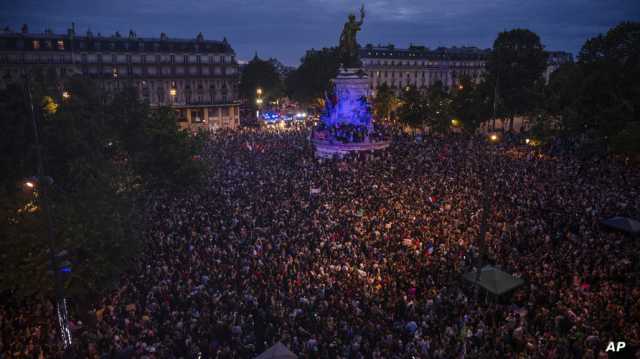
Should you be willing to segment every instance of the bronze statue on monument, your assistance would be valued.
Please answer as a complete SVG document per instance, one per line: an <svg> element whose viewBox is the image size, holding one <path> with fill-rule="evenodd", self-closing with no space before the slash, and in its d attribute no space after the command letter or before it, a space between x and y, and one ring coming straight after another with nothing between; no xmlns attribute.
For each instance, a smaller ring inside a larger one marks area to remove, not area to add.
<svg viewBox="0 0 640 359"><path fill-rule="evenodd" d="M356 68L362 66L358 54L358 46L356 38L357 32L361 30L365 14L364 9L364 5L361 6L360 13L360 20L356 22L356 17L354 14L350 14L347 21L344 25L340 38L339 47L340 60L344 68Z"/></svg>

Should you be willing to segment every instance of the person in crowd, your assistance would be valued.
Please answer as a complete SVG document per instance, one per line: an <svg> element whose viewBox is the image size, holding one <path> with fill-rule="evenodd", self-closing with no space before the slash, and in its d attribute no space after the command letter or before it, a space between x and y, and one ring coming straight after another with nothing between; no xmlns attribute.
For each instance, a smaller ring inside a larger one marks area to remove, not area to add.
<svg viewBox="0 0 640 359"><path fill-rule="evenodd" d="M559 142L540 147L520 146L516 138L490 146L482 137L432 137L419 141L388 128L384 135L395 138L389 149L367 156L353 156L338 160L315 161L306 130L296 129L285 131L248 129L219 131L208 140L202 158L208 164L207 185L175 192L160 190L150 193L143 250L120 281L119 288L100 297L89 313L78 313L72 318L92 317L87 323L73 318L71 354L79 358L253 358L279 340L301 358L596 358L602 356L608 342L624 339L637 348L640 337L640 291L638 254L640 242L602 227L599 220L616 214L640 218L640 170L604 159L580 159L569 144ZM63 358L52 304L41 297L17 303L5 298L0 307L0 358ZM462 276L480 263L490 263L526 281L524 286L502 298L488 296L463 281ZM331 128L332 135L341 140L361 141L364 128ZM484 246L478 242L484 198L490 202Z"/></svg>

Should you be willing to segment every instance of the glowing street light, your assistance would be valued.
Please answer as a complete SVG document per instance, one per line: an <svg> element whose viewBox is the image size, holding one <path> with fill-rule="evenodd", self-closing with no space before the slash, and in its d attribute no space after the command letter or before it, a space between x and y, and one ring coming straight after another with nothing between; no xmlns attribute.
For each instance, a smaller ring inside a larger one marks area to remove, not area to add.
<svg viewBox="0 0 640 359"><path fill-rule="evenodd" d="M460 122L459 120L454 118L454 119L451 120L451 122L452 126L456 127L459 126Z"/></svg>
<svg viewBox="0 0 640 359"><path fill-rule="evenodd" d="M39 186L41 181L42 182L49 186L53 185L54 181L53 180L50 176L36 177L38 176L34 176L27 178L24 182L24 186L25 186L30 189L33 189Z"/></svg>
<svg viewBox="0 0 640 359"><path fill-rule="evenodd" d="M257 99L256 100L256 104L261 105L263 104L263 99L259 98Z"/></svg>
<svg viewBox="0 0 640 359"><path fill-rule="evenodd" d="M458 91L459 89L460 91L464 89L464 87L461 83L458 87Z"/></svg>
<svg viewBox="0 0 640 359"><path fill-rule="evenodd" d="M262 95L262 90L261 88L257 88L256 93L258 95Z"/></svg>
<svg viewBox="0 0 640 359"><path fill-rule="evenodd" d="M62 93L62 97L65 99L69 99L71 96L70 92L66 91L63 91Z"/></svg>
<svg viewBox="0 0 640 359"><path fill-rule="evenodd" d="M498 136L495 134L491 134L493 135L490 135L489 139L493 142L496 142L498 140Z"/></svg>
<svg viewBox="0 0 640 359"><path fill-rule="evenodd" d="M177 92L175 88L171 88L169 92L170 96L175 97L177 94Z"/></svg>
<svg viewBox="0 0 640 359"><path fill-rule="evenodd" d="M531 140L528 138L526 138L525 141L526 144L530 144Z"/></svg>

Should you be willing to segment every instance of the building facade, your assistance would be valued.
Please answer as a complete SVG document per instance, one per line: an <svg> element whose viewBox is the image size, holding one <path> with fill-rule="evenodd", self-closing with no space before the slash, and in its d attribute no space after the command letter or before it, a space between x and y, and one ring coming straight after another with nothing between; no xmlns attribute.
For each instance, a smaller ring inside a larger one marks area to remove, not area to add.
<svg viewBox="0 0 640 359"><path fill-rule="evenodd" d="M370 89L374 90L379 86L385 83L397 92L408 86L415 86L419 88L428 88L440 80L445 86L450 87L456 84L463 75L478 81L482 75L490 50L484 50L473 47L455 48L439 48L435 50L430 50L423 46L411 46L405 49L396 48L392 45L383 47L368 45L360 49L360 57L369 78Z"/></svg>
<svg viewBox="0 0 640 359"><path fill-rule="evenodd" d="M398 93L408 86L414 86L420 88L428 88L438 81L449 88L459 83L460 79L465 76L475 81L479 81L484 73L486 65L491 49L481 49L474 47L464 47L440 48L431 50L423 46L411 46L405 49L396 48L392 45L384 46L376 46L368 45L360 49L360 56L364 69L368 76L370 89L374 91L379 86L385 83ZM562 63L572 61L571 54L564 52L549 52L549 65L544 75L547 82L551 73L557 69Z"/></svg>
<svg viewBox="0 0 640 359"><path fill-rule="evenodd" d="M162 33L159 38L139 38L132 30L126 37L119 34L107 37L89 32L82 36L76 36L74 26L64 34L55 34L50 31L40 34L30 33L25 25L19 33L8 30L0 32L0 88L11 82L19 81L27 71L37 70L41 75L56 79L63 87L64 80L72 76L80 76L97 80L108 91L124 86L132 86L138 90L139 96L153 107L170 106L175 109L180 126L194 131L199 129L212 130L223 128L236 128L239 124L239 106L238 95L239 71L234 51L226 40L218 41L207 40L199 33L195 39L173 39Z"/></svg>

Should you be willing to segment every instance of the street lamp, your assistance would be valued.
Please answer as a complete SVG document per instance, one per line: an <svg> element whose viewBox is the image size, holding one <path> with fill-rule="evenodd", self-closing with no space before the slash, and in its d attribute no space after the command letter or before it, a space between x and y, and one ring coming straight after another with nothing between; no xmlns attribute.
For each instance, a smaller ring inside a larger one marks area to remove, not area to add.
<svg viewBox="0 0 640 359"><path fill-rule="evenodd" d="M261 88L259 86L256 90L256 104L258 108L256 112L256 119L259 120L261 107L262 107L263 101L262 96L263 92Z"/></svg>
<svg viewBox="0 0 640 359"><path fill-rule="evenodd" d="M171 103L174 104L175 102L175 98L177 94L177 91L175 87L171 87L169 91L169 94L171 98Z"/></svg>
<svg viewBox="0 0 640 359"><path fill-rule="evenodd" d="M71 95L69 91L63 91L62 94L63 99L69 99Z"/></svg>
<svg viewBox="0 0 640 359"><path fill-rule="evenodd" d="M483 259L485 259L487 252L485 239L487 228L487 221L488 213L491 209L490 194L488 193L493 191L493 188L489 188L489 175L493 176L495 160L496 155L495 155L493 146L487 151L487 144L483 144L485 155L490 155L490 166L485 168L484 172L481 178L481 182L483 194L483 208L479 232L478 245L479 251L476 277L475 275L476 286L479 283ZM499 138L496 134L489 135L489 143L493 144L498 142ZM476 297L476 301L479 293L479 288L477 288Z"/></svg>

